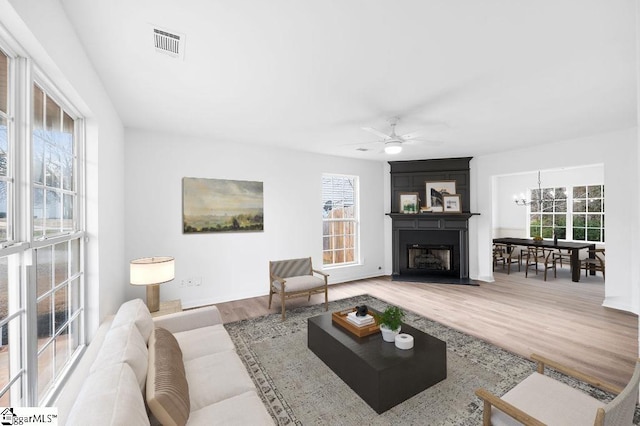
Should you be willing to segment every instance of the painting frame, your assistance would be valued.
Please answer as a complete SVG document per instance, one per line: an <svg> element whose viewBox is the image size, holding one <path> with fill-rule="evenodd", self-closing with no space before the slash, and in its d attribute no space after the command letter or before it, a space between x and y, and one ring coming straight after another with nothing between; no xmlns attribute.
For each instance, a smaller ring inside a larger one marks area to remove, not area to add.
<svg viewBox="0 0 640 426"><path fill-rule="evenodd" d="M417 214L420 210L420 201L418 192L399 192L399 212L405 214Z"/></svg>
<svg viewBox="0 0 640 426"><path fill-rule="evenodd" d="M263 182L219 179L184 177L182 181L182 221L184 234L239 232L264 232L264 187Z"/></svg>
<svg viewBox="0 0 640 426"><path fill-rule="evenodd" d="M448 194L443 196L443 204L444 212L451 213L462 213L462 200L460 194Z"/></svg>
<svg viewBox="0 0 640 426"><path fill-rule="evenodd" d="M449 195L456 194L456 180L442 180L438 181L425 181L425 206L432 211L443 211L444 209L444 204L443 195ZM443 210L440 210L441 207Z"/></svg>

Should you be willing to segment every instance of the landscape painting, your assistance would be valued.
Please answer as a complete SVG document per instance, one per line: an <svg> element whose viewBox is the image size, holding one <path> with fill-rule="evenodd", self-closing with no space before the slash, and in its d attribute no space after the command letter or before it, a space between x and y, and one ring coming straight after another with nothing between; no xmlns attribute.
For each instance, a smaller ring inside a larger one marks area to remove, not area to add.
<svg viewBox="0 0 640 426"><path fill-rule="evenodd" d="M202 233L225 232L264 231L263 208L263 182L198 178L183 178L183 233Z"/></svg>

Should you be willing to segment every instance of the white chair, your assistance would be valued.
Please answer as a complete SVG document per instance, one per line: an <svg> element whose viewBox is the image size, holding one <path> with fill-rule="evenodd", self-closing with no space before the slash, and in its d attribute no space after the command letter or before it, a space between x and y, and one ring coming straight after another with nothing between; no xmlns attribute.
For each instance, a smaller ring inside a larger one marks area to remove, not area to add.
<svg viewBox="0 0 640 426"><path fill-rule="evenodd" d="M535 354L530 357L539 363L536 371L500 398L481 388L476 391L476 395L484 401L483 426L530 425L535 426L550 425L563 425L628 426L632 424L637 400L640 380L640 358L637 362L632 377L624 389L611 385ZM570 386L544 375L545 365L565 374L617 395L610 403L604 403Z"/></svg>

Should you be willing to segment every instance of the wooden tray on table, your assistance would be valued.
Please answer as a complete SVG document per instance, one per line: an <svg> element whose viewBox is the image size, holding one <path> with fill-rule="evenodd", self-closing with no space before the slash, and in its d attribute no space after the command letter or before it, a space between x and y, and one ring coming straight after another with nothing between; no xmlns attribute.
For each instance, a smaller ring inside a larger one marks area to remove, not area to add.
<svg viewBox="0 0 640 426"><path fill-rule="evenodd" d="M364 337L376 333L380 331L379 325L377 323L360 327L350 322L347 318L348 313L356 311L355 307L344 311L332 312L332 322L340 326L349 332L353 334L358 337Z"/></svg>

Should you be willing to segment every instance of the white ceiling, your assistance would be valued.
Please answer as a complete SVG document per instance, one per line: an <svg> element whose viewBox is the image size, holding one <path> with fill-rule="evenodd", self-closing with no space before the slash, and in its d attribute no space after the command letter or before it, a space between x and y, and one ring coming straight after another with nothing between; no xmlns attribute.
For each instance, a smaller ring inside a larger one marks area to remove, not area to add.
<svg viewBox="0 0 640 426"><path fill-rule="evenodd" d="M214 142L262 144L364 159L387 160L473 156L637 126L635 0L220 0L61 0L126 127L205 137ZM391 116L399 116L398 133L420 131L425 139L441 142L436 145L410 145L395 157L380 153L382 145L360 127L373 127L387 132ZM154 52L151 24L186 35L184 61ZM366 152L355 151L360 146L374 149Z"/></svg>

